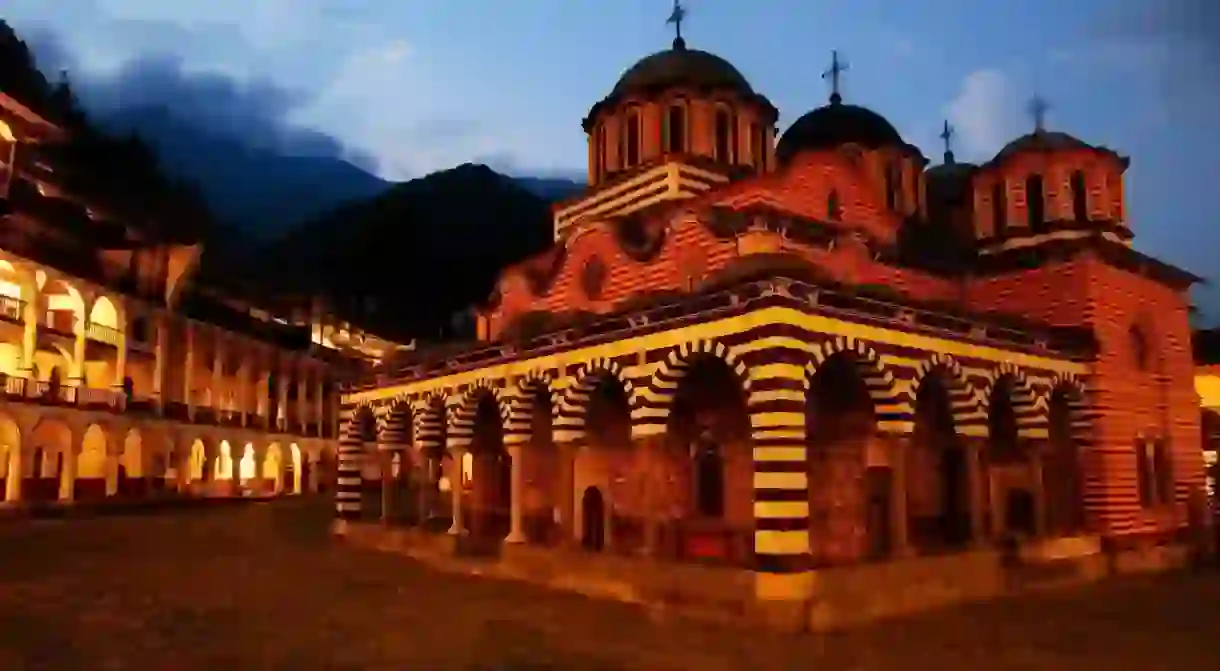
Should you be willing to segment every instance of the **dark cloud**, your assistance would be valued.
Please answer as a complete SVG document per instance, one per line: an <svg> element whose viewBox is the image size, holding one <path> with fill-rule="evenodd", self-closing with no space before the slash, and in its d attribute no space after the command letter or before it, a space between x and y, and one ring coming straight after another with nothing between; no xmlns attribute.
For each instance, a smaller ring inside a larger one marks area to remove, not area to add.
<svg viewBox="0 0 1220 671"><path fill-rule="evenodd" d="M180 58L164 53L147 53L127 62L115 73L97 76L80 67L71 50L48 29L35 29L25 37L35 54L41 69L54 79L59 71L67 71L79 96L89 112L100 117L143 110L163 110L180 122L207 134L233 139L250 148L268 149L288 155L341 158L370 171L378 167L373 157L346 147L340 140L323 132L294 125L289 118L293 112L310 102L311 95L303 91L291 90L268 80L241 81L222 73L187 71Z"/></svg>

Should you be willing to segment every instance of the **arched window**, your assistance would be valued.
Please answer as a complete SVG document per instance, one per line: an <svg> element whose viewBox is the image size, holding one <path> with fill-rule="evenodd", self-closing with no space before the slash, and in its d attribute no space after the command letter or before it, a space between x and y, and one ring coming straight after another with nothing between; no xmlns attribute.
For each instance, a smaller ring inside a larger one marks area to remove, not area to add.
<svg viewBox="0 0 1220 671"><path fill-rule="evenodd" d="M1138 437L1135 444L1136 456L1136 471L1138 498L1140 506L1146 508L1152 507L1155 501L1155 479L1152 467L1151 442Z"/></svg>
<svg viewBox="0 0 1220 671"><path fill-rule="evenodd" d="M1133 325L1129 330L1129 345L1131 353L1132 361L1136 368L1141 371L1147 371L1149 363L1149 352L1147 340L1142 329L1137 325Z"/></svg>
<svg viewBox="0 0 1220 671"><path fill-rule="evenodd" d="M715 137L715 159L724 162L733 162L732 141L732 113L726 108L717 108L715 115L714 133Z"/></svg>
<svg viewBox="0 0 1220 671"><path fill-rule="evenodd" d="M625 133L624 134L624 167L627 168L633 167L639 163L640 159L640 118L637 111L633 110L627 113Z"/></svg>
<svg viewBox="0 0 1220 671"><path fill-rule="evenodd" d="M1083 222L1088 220L1088 214L1087 195L1085 177L1083 171L1077 170L1072 173L1070 179L1070 185L1072 196L1074 219L1078 222Z"/></svg>
<svg viewBox="0 0 1220 671"><path fill-rule="evenodd" d="M887 208L892 211L898 209L900 201L901 177L901 173L898 164L890 162L886 167L884 175Z"/></svg>
<svg viewBox="0 0 1220 671"><path fill-rule="evenodd" d="M829 193L827 199L827 218L833 221L837 221L841 219L841 205L838 191L833 189Z"/></svg>
<svg viewBox="0 0 1220 671"><path fill-rule="evenodd" d="M606 174L606 130L604 124L598 124L594 137L593 152L594 174L595 180L599 180Z"/></svg>
<svg viewBox="0 0 1220 671"><path fill-rule="evenodd" d="M1003 237L1007 231L1007 201L1005 189L1005 184L1002 182L992 186L991 193L992 218L993 222L993 235L996 237Z"/></svg>
<svg viewBox="0 0 1220 671"><path fill-rule="evenodd" d="M664 134L664 146L666 151L670 153L683 153L687 151L686 114L686 109L684 103L675 103L670 106L667 113L666 122L663 126Z"/></svg>
<svg viewBox="0 0 1220 671"><path fill-rule="evenodd" d="M1162 438L1154 442L1152 455L1158 502L1162 504L1171 504L1174 499L1174 483L1172 457L1168 439Z"/></svg>
<svg viewBox="0 0 1220 671"><path fill-rule="evenodd" d="M1044 184L1042 176L1038 174L1031 174L1026 181L1026 198L1028 221L1028 228L1035 233L1045 232L1046 228Z"/></svg>

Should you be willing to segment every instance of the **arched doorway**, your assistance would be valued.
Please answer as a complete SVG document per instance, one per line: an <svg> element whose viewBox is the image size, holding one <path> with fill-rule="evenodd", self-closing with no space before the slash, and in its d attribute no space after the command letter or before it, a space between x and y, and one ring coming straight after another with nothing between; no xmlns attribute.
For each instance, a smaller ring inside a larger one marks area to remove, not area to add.
<svg viewBox="0 0 1220 671"><path fill-rule="evenodd" d="M590 551L599 552L605 548L606 534L605 524L607 513L603 495L598 487L587 487L584 492L581 501L582 524L581 543L583 548Z"/></svg>
<svg viewBox="0 0 1220 671"><path fill-rule="evenodd" d="M559 504L555 483L560 476L559 461L560 455L554 443L551 392L545 380L537 380L523 387L522 394L525 398L524 408L528 410L529 432L528 441L520 452L522 460L522 530L527 542L546 544L558 542L561 536L555 513Z"/></svg>
<svg viewBox="0 0 1220 671"><path fill-rule="evenodd" d="M475 402L473 434L469 449L471 468L466 491L470 493L468 508L470 512L468 527L472 535L489 539L502 539L507 536L510 524L511 492L511 459L504 447L501 416L498 399L490 393L481 393Z"/></svg>
<svg viewBox="0 0 1220 671"><path fill-rule="evenodd" d="M74 454L71 429L61 421L52 419L45 419L36 425L31 433L30 442L34 445L29 470L31 478L27 483L25 499L29 501L52 501L69 498L72 494L72 474L65 470L65 455L71 456Z"/></svg>
<svg viewBox="0 0 1220 671"><path fill-rule="evenodd" d="M263 481L265 490L274 495L284 494L285 482L291 482L285 478L286 470L290 470L286 465L280 445L272 442L267 448L261 467L261 477Z"/></svg>
<svg viewBox="0 0 1220 671"><path fill-rule="evenodd" d="M752 450L750 426L741 381L725 361L715 356L696 356L688 362L675 390L666 435L666 453L685 486L675 488L683 518L678 534L682 557L741 563L747 559L753 535L753 506L752 487Z"/></svg>
<svg viewBox="0 0 1220 671"><path fill-rule="evenodd" d="M306 471L307 464L303 462L301 448L295 443L290 443L289 448L290 454L286 464L285 482L291 489L291 493L296 494L302 494L308 479L308 474Z"/></svg>
<svg viewBox="0 0 1220 671"><path fill-rule="evenodd" d="M1046 510L1047 532L1053 535L1067 535L1082 532L1085 527L1083 496L1082 456L1079 445L1073 432L1075 409L1082 400L1077 389L1066 386L1059 386L1052 391L1048 407L1048 447L1042 458L1042 477Z"/></svg>
<svg viewBox="0 0 1220 671"><path fill-rule="evenodd" d="M816 562L827 565L857 562L874 548L886 550L889 539L888 519L872 520L867 514L865 485L866 453L877 435L875 408L863 375L864 364L853 353L839 352L823 360L811 377L806 409L810 513L810 536L811 552Z"/></svg>
<svg viewBox="0 0 1220 671"><path fill-rule="evenodd" d="M958 434L954 419L950 390L954 383L950 373L941 368L934 368L923 377L916 391L914 410L914 423L906 484L909 533L914 546L927 551L961 548L969 542L971 535L971 520L968 448Z"/></svg>

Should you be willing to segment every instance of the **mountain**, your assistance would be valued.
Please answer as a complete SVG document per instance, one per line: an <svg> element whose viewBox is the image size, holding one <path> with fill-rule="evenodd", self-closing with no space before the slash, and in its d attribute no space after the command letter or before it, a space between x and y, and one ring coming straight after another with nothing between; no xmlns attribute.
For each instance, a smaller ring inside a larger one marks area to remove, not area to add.
<svg viewBox="0 0 1220 671"><path fill-rule="evenodd" d="M292 286L322 292L333 297L344 315L391 335L436 335L448 322L451 314L487 298L501 269L547 248L552 242L551 200L535 194L518 180L500 174L481 164L464 164L458 167L395 185L375 197L346 204L291 231L267 247L262 257L270 274Z"/></svg>
<svg viewBox="0 0 1220 671"><path fill-rule="evenodd" d="M113 134L137 134L154 148L162 164L177 177L196 183L218 219L256 238L270 239L303 222L316 217L345 201L373 196L389 187L389 183L343 160L321 156L291 156L251 146L239 140L212 133L183 121L164 108L142 107L97 114L96 123Z"/></svg>
<svg viewBox="0 0 1220 671"><path fill-rule="evenodd" d="M586 187L586 183L562 178L512 177L518 185L537 196L549 201L561 201L577 194Z"/></svg>

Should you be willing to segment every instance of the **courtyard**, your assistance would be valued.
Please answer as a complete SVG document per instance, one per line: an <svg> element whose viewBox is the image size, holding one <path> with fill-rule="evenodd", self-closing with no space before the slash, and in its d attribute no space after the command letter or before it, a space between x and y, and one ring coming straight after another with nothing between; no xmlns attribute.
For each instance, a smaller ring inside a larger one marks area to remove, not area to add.
<svg viewBox="0 0 1220 671"><path fill-rule="evenodd" d="M1215 668L1220 661L1220 573L1195 573L1132 579L1075 591L951 610L830 636L797 636L732 630L648 616L633 607L545 591L529 586L435 573L400 557L350 549L327 538L327 502L297 500L161 515L30 521L0 521L0 669L174 670L209 669L602 669L677 670L829 668L855 670L933 668L1123 670Z"/></svg>

